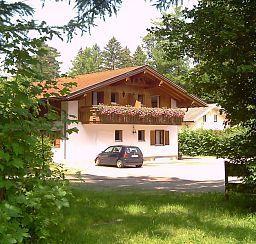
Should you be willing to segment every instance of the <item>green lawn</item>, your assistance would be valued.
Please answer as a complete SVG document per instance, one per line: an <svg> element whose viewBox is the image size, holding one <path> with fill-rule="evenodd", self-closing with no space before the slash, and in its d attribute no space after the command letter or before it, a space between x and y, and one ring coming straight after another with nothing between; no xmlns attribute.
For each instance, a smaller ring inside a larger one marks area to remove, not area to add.
<svg viewBox="0 0 256 244"><path fill-rule="evenodd" d="M53 242L60 243L70 243L74 244L85 243L157 243L256 243L256 217L253 213L253 202L247 197L242 197L238 195L232 195L230 201L226 202L223 198L223 194L219 193L196 194L188 193L179 193L143 191L119 191L114 190L98 191L87 190L80 188L74 188L73 193L74 197L71 201L71 207L65 210L65 217L59 229L53 229Z"/></svg>

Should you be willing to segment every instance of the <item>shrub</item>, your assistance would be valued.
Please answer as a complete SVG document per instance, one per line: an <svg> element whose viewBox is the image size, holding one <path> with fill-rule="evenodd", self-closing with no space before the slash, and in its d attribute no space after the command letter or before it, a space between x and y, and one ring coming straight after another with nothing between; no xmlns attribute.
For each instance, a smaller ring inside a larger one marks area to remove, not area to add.
<svg viewBox="0 0 256 244"><path fill-rule="evenodd" d="M216 155L216 151L218 150L218 146L220 142L221 138L221 132L210 130L204 130L202 129L198 130L194 130L184 129L186 130L182 130L179 134L179 151L184 155L197 156L201 155L202 156L211 156Z"/></svg>
<svg viewBox="0 0 256 244"><path fill-rule="evenodd" d="M248 169L249 175L244 179L246 183L256 185L256 131L255 120L249 121L241 126L235 126L222 131L202 130L204 129L196 130L191 130L187 129L183 130L179 133L179 153L184 155L195 156L215 156L229 159L236 163L242 163L247 165Z"/></svg>
<svg viewBox="0 0 256 244"><path fill-rule="evenodd" d="M68 206L67 195L67 186L62 170L58 168L51 168L52 160L51 146L47 136L53 133L52 128L54 121L60 119L57 113L49 107L49 112L43 116L38 116L40 108L34 92L35 88L29 80L17 77L15 81L0 79L1 83L0 89L1 93L0 100L0 116L1 120L0 127L0 243L37 243L44 240L49 242L49 230L52 225L56 225L61 219L61 211L63 207Z"/></svg>

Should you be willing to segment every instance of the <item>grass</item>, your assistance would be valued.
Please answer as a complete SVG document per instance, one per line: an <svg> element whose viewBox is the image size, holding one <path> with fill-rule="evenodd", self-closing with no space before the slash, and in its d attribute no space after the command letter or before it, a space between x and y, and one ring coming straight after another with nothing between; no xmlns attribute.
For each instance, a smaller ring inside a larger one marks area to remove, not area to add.
<svg viewBox="0 0 256 244"><path fill-rule="evenodd" d="M163 244L170 243L256 243L256 217L249 206L253 206L252 200L240 195L233 195L229 201L224 201L222 193L199 193L195 194L189 193L177 193L150 191L120 191L112 190L100 191L86 190L78 187L73 189L73 197L70 204L70 208L65 210L63 223L53 230L53 242L78 244L83 243L123 243L127 244L132 243L140 244L147 243Z"/></svg>

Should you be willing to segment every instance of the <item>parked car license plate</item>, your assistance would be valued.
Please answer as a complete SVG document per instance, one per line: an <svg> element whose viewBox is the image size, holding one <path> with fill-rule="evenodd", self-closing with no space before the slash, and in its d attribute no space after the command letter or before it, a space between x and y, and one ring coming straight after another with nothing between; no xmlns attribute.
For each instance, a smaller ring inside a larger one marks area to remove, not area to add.
<svg viewBox="0 0 256 244"><path fill-rule="evenodd" d="M131 157L138 157L138 155L131 155Z"/></svg>

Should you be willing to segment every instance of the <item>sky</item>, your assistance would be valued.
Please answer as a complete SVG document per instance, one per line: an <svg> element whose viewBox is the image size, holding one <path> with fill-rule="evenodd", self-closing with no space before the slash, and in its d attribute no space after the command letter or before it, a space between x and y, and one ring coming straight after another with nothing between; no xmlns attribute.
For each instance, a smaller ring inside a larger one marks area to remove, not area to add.
<svg viewBox="0 0 256 244"><path fill-rule="evenodd" d="M63 73L67 72L72 65L72 61L77 54L80 48L84 48L88 46L91 46L96 43L103 49L106 44L114 35L124 48L126 45L133 53L137 46L141 44L142 39L147 33L146 29L152 27L152 22L160 18L161 14L149 1L141 0L123 0L123 3L117 14L106 18L105 21L101 20L96 21L97 26L92 28L90 33L86 33L82 36L78 35L73 38L71 42L62 41L59 39L55 38L47 44L57 49L61 55L58 61L62 62L61 71ZM74 10L65 1L54 3L47 2L43 8L40 0L26 0L35 8L35 18L39 20L45 20L50 25L62 25L68 22L68 20L75 16ZM184 4L189 7L196 3L196 0L185 0Z"/></svg>

